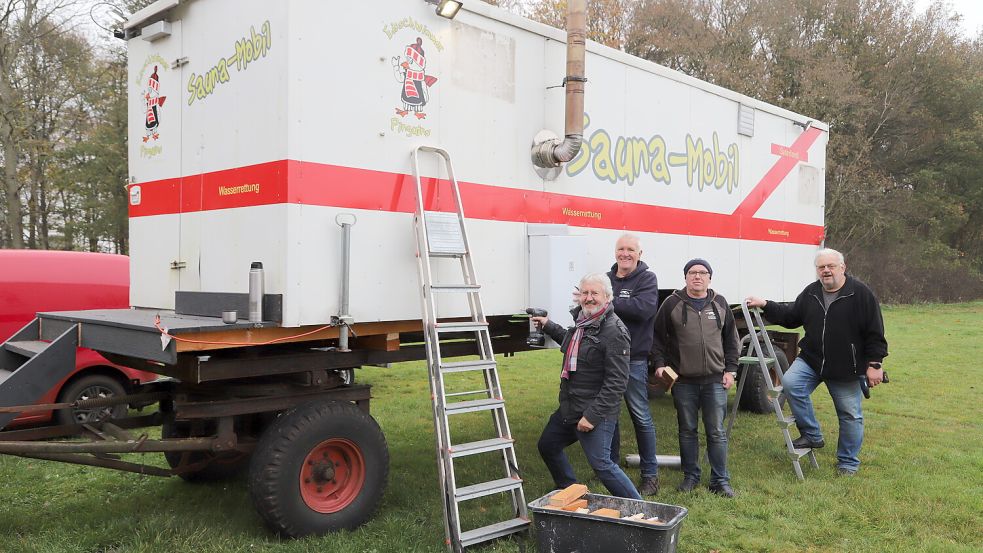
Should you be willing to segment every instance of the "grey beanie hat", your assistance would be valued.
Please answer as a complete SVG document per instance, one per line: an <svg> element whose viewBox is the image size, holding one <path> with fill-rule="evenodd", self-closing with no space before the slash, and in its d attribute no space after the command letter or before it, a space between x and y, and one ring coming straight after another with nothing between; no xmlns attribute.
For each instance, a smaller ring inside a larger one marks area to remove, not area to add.
<svg viewBox="0 0 983 553"><path fill-rule="evenodd" d="M704 259L696 258L689 261L685 264L683 272L685 276L693 266L697 265L701 265L705 267L712 278L713 270L709 263Z"/></svg>

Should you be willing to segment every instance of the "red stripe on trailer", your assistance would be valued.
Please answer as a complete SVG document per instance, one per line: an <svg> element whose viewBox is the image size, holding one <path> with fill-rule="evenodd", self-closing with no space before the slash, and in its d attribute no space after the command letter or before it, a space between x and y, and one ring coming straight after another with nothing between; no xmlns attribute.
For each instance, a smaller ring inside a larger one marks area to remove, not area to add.
<svg viewBox="0 0 983 553"><path fill-rule="evenodd" d="M130 218L286 203L408 213L415 212L415 186L413 177L409 175L291 160L284 160L180 178L138 184L141 188L141 204L129 206ZM816 245L823 239L823 226L755 218L740 207L732 214L726 214L634 203L471 183L460 182L466 216L478 219L538 223L559 223L573 226L696 236ZM453 211L449 181L423 177L426 210ZM783 160L796 161L783 156L752 192L771 194L770 183L778 171L791 172L791 167L785 168ZM809 146L798 141L791 148ZM741 206L754 204L745 199Z"/></svg>
<svg viewBox="0 0 983 553"><path fill-rule="evenodd" d="M786 150L784 154L779 153L773 144L772 153L781 156L779 159L745 198L732 214L736 216L753 216L798 163L800 159L804 161L808 159L808 150L820 135L821 131L815 127L810 127L798 137L790 147L778 147Z"/></svg>

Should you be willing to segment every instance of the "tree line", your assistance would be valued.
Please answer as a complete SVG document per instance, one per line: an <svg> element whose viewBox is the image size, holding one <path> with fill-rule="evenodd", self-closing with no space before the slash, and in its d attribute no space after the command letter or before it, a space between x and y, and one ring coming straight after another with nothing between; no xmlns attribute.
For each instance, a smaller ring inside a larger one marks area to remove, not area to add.
<svg viewBox="0 0 983 553"><path fill-rule="evenodd" d="M886 302L983 298L983 35L962 37L951 9L940 0L923 13L915 13L910 3L885 0L588 0L588 33L592 40L830 124L826 179L826 245L845 252L849 271L870 283ZM127 252L126 185L127 181L126 60L123 44L95 40L80 29L79 21L93 5L80 0L8 0L0 10L0 162L3 196L0 206L0 247ZM566 0L488 0L492 3L562 29ZM128 13L150 2L120 0L117 7Z"/></svg>

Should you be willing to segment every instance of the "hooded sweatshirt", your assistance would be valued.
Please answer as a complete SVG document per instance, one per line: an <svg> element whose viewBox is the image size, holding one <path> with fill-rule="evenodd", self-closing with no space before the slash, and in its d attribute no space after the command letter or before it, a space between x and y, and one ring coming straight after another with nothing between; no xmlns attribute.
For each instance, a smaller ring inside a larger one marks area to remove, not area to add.
<svg viewBox="0 0 983 553"><path fill-rule="evenodd" d="M615 263L607 274L612 283L613 295L612 303L615 312L628 329L631 337L631 346L630 361L647 360L651 349L654 324L659 302L659 291L657 277L644 261L639 261L635 270L624 277L617 277L617 264Z"/></svg>

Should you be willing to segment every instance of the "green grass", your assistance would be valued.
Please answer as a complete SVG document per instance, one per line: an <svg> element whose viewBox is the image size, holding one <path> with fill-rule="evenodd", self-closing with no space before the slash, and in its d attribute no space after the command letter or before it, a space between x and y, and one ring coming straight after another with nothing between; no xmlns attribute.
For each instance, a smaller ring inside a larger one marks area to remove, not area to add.
<svg viewBox="0 0 983 553"><path fill-rule="evenodd" d="M980 406L980 384L983 380L983 302L966 304L887 307L884 312L891 352L886 364L893 382L875 389L873 399L865 401L866 433L860 474L853 478L838 478L834 472L836 427L832 405L824 386L815 393L817 409L829 445L818 453L820 469L805 468L806 482L796 481L772 416L739 414L730 449L730 471L739 496L731 501L700 491L686 495L674 491L682 474L663 469L660 502L684 506L690 511L681 528L680 552L741 551L881 552L886 551L982 551L983 539L983 410ZM69 465L0 457L0 552L174 552L195 551L444 552L442 514L439 502L428 388L422 363L408 363L389 367L358 370L358 381L374 384L372 410L388 438L392 460L389 486L377 517L357 531L295 541L280 541L266 531L253 511L242 480L202 485ZM501 359L500 368L529 501L551 490L551 482L534 446L542 426L555 405L560 356L553 350ZM677 454L675 414L669 397L652 400L661 454ZM532 539L513 538L475 550L512 552L536 550ZM578 447L569 450L577 470L594 492L605 491L591 475ZM623 452L635 451L630 422L624 417ZM461 434L477 436L489 420L476 418ZM463 467L465 478L479 467ZM638 469L628 469L630 477L637 479Z"/></svg>

